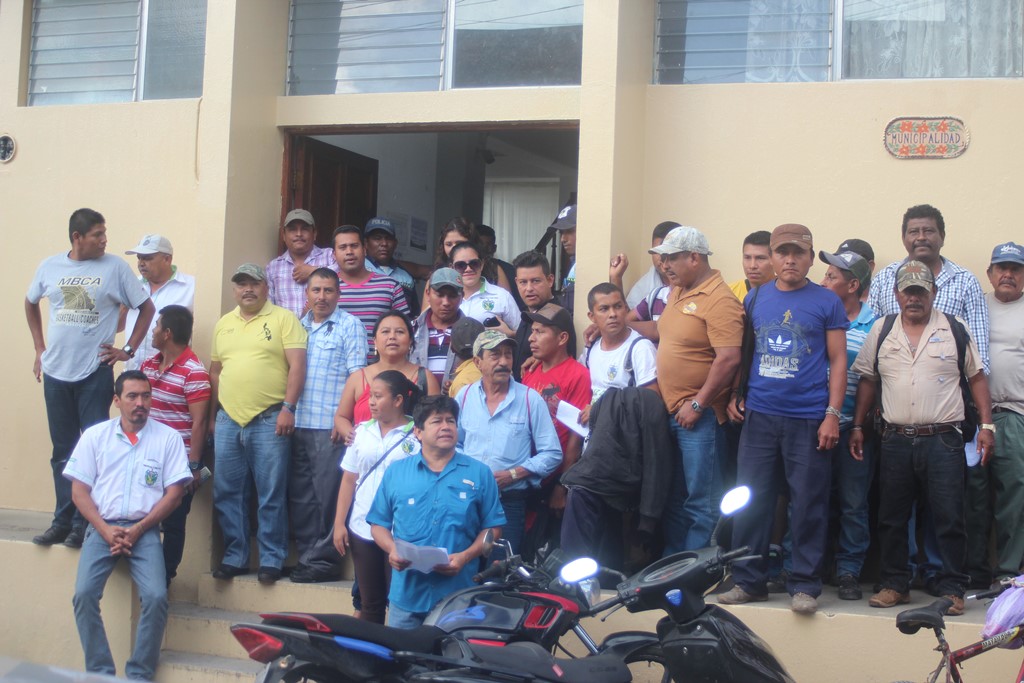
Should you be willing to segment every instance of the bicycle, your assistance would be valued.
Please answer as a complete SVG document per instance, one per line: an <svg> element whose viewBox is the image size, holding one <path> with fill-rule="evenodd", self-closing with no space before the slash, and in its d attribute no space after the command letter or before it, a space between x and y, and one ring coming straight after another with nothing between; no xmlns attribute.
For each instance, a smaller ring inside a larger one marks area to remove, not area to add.
<svg viewBox="0 0 1024 683"><path fill-rule="evenodd" d="M897 615L896 626L903 634L912 635L924 628L932 629L939 644L935 650L941 653L940 663L927 679L925 683L937 683L944 670L946 683L964 683L960 670L961 664L966 661L1019 638L1024 640L1024 621L990 637L952 651L944 634L945 625L944 616L953 602L948 598L940 598L926 607L904 610ZM979 600L995 597L1014 585L1012 580L1007 580L998 588L966 597ZM1024 661L1014 680L1017 683L1024 683ZM899 681L898 683L913 683L908 681Z"/></svg>

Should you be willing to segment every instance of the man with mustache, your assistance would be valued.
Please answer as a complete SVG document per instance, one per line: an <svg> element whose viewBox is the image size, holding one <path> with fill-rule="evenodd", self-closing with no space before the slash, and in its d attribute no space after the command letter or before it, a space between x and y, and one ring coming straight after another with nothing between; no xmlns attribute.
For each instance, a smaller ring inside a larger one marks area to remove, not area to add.
<svg viewBox="0 0 1024 683"><path fill-rule="evenodd" d="M541 481L562 464L561 446L546 403L539 393L515 381L511 374L516 341L491 328L480 334L474 343L474 361L481 372L481 379L458 392L455 398L460 408L458 439L459 450L489 466L501 495L501 501L507 520L503 535L511 544L514 552L518 552L524 534L527 497L531 490L539 488Z"/></svg>
<svg viewBox="0 0 1024 683"><path fill-rule="evenodd" d="M981 418L976 447L984 464L992 457L995 428L991 419L989 388L976 343L971 338L963 354L962 372L954 325L963 324L934 308L937 287L932 267L913 259L897 268L895 294L901 311L879 345L886 318L875 321L851 370L860 376L849 449L855 460L863 458L863 426L880 388L883 429L881 437L879 527L881 547L881 590L868 601L872 607L888 608L909 602L908 525L916 497L924 499L935 531L941 568L936 577L936 590L953 601L946 614L954 617L964 614L963 594L969 578L965 572L966 540L964 513L964 442L959 427L965 416L960 386L961 373L967 378Z"/></svg>
<svg viewBox="0 0 1024 683"><path fill-rule="evenodd" d="M115 666L99 610L105 584L119 560L124 557L139 594L140 610L133 650L124 670L126 677L153 681L167 617L167 587L159 524L179 505L186 483L192 481L182 437L174 428L149 419L152 395L150 383L143 372L135 370L122 373L114 384L114 402L121 415L90 427L82 434L62 474L71 482L73 502L88 523L81 552L73 601L76 622L85 657L86 671L115 676Z"/></svg>
<svg viewBox="0 0 1024 683"><path fill-rule="evenodd" d="M307 333L293 313L268 301L268 282L264 269L253 263L240 265L231 278L237 307L219 319L213 333L210 374L212 388L210 420L215 442L217 475L214 479L214 505L224 539L224 557L212 576L224 581L249 572L250 529L248 476L252 475L258 500L259 581L270 585L278 580L288 550L287 481L292 436L295 430L295 414L305 383Z"/></svg>
<svg viewBox="0 0 1024 683"><path fill-rule="evenodd" d="M900 312L895 286L897 269L908 260L916 260L931 268L935 281L934 306L938 311L959 317L965 324L979 351L983 367L987 373L989 368L989 317L987 304L978 279L970 272L940 255L946 235L944 219L940 211L931 205L924 204L911 207L904 214L902 224L902 241L908 255L906 259L892 263L874 276L868 299L868 303L880 319ZM926 515L920 524L923 528L925 561L917 570L933 595L941 595L935 581L941 565L934 528ZM910 535L911 559L916 553L916 539Z"/></svg>
<svg viewBox="0 0 1024 683"><path fill-rule="evenodd" d="M297 316L302 316L305 311L306 301L305 285L312 272L318 268L325 267L338 270L332 250L315 246L316 232L312 214L304 209L294 209L287 214L281 230L281 238L285 246L285 252L268 263L266 270L269 289L269 298L272 303L292 311Z"/></svg>
<svg viewBox="0 0 1024 683"><path fill-rule="evenodd" d="M992 371L989 380L996 437L995 453L989 463L970 468L968 474L967 526L968 532L968 572L974 577L984 573L997 581L1018 575L1024 558L1024 295L1024 247L1011 241L994 247L987 273L994 292L985 295L990 317L990 348ZM996 530L996 565L993 571L988 565L988 543L993 511Z"/></svg>

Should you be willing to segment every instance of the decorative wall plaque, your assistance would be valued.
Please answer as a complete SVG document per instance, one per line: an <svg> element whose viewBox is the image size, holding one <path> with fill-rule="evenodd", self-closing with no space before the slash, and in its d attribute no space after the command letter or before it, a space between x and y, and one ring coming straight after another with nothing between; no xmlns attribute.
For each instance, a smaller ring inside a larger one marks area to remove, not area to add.
<svg viewBox="0 0 1024 683"><path fill-rule="evenodd" d="M960 156L969 147L970 135L962 120L952 117L942 116L940 117L899 117L892 120L887 124L884 135L884 144L887 151L893 156L899 159L948 159Z"/></svg>

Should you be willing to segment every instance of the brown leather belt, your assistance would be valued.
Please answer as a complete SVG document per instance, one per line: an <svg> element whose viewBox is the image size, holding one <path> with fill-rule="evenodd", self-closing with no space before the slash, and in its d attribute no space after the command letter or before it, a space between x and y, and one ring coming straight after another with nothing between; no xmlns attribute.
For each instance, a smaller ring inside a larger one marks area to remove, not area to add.
<svg viewBox="0 0 1024 683"><path fill-rule="evenodd" d="M902 425L886 423L883 430L886 434L894 432L910 438L921 436L929 436L954 431L958 429L959 423L945 423L921 425Z"/></svg>

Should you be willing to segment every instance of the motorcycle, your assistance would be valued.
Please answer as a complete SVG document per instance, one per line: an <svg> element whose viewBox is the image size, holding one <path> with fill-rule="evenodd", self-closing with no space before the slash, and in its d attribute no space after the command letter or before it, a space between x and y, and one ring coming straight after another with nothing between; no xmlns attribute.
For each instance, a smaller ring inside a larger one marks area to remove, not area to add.
<svg viewBox="0 0 1024 683"><path fill-rule="evenodd" d="M634 677L628 666L637 662L662 668L661 681L794 683L767 644L736 617L716 605L706 605L703 598L727 576L730 563L744 559L750 548L725 551L713 543L723 522L748 502L750 490L743 486L726 494L721 507L723 513L709 548L672 555L619 582L613 598L599 602L598 579L605 571L590 558L580 558L562 566L556 579L547 581L547 567L533 571L514 557L487 570L493 573L507 572L503 581L461 591L440 603L422 628L400 631L336 615L264 615L264 625L236 625L232 630L254 659L269 663L259 683L307 679L321 681L399 681L411 683L537 683L629 683ZM661 609L668 614L657 623L656 634L637 631L612 633L598 646L579 625L580 617L611 613L624 606L630 613ZM581 658L558 658L551 654L559 633L576 632L589 653Z"/></svg>

